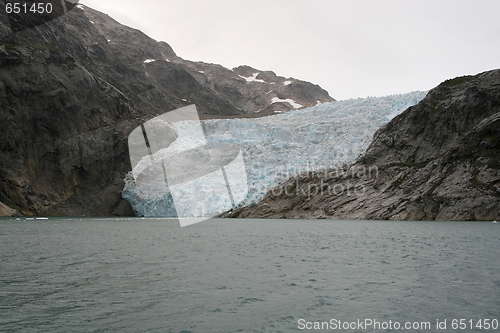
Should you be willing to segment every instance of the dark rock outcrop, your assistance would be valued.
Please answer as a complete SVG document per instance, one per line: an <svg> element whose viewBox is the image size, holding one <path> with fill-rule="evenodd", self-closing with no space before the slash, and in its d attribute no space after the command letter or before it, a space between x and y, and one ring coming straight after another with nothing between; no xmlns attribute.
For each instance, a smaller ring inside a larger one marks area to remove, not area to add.
<svg viewBox="0 0 500 333"><path fill-rule="evenodd" d="M446 81L428 93L424 100L405 111L375 133L373 141L364 155L352 166L312 173L291 179L281 186L268 193L263 201L254 206L239 209L223 215L229 217L369 219L419 220L500 220L500 70L494 70L474 76L465 76Z"/></svg>
<svg viewBox="0 0 500 333"><path fill-rule="evenodd" d="M127 139L130 132L142 123L160 114L190 104L196 104L205 117L239 117L268 115L273 112L272 94L263 93L271 83L249 82L233 71L214 65L186 61L177 56L168 44L154 41L139 31L119 24L108 16L81 5L59 18L31 29L13 33L8 24L4 3L0 0L0 202L12 210L28 215L86 215L101 216L133 214L129 204L121 198L124 176L131 169L128 152ZM283 88L276 89L276 96L285 99L292 99L308 107L314 99L324 102L332 100L323 89L310 85L306 94ZM290 110L293 106L283 103L284 110ZM295 80L304 86L308 83ZM276 77L274 81L284 80Z"/></svg>

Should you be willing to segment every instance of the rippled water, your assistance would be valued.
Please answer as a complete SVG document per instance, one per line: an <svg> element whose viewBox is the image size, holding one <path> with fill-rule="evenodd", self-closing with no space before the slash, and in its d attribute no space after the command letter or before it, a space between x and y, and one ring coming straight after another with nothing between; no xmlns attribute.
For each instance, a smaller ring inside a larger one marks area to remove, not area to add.
<svg viewBox="0 0 500 333"><path fill-rule="evenodd" d="M383 322L431 322L433 329L412 331L436 332L436 320L447 321L447 331L451 332L451 319L500 319L500 224L455 222L406 222L275 220L211 220L181 229L175 222L159 219L52 219L43 221L0 219L0 331L13 332L280 332L300 331L299 320L306 322L338 320L351 322L370 318ZM378 331L366 328L350 332ZM484 328L462 330L485 332Z"/></svg>

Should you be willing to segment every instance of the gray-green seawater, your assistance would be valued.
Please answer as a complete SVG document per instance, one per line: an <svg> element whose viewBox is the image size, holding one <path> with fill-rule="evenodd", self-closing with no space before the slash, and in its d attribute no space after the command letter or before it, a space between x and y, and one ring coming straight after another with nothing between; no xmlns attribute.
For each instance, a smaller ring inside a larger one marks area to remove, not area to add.
<svg viewBox="0 0 500 333"><path fill-rule="evenodd" d="M72 219L22 220L0 219L0 332L292 332L296 331L345 332L493 332L497 330L476 327L478 320L500 320L500 224L481 222L412 222L301 220L250 220L214 219L181 229L175 221L160 219ZM342 328L342 323L363 322L368 319L393 326ZM452 319L466 319L468 327L462 330L452 330ZM406 323L431 323L431 328L405 329ZM322 330L308 330L315 322L329 322ZM436 329L436 321L447 323L447 330ZM401 325L400 329L393 328L396 321ZM336 330L331 324L340 322ZM469 328L471 319L475 327Z"/></svg>

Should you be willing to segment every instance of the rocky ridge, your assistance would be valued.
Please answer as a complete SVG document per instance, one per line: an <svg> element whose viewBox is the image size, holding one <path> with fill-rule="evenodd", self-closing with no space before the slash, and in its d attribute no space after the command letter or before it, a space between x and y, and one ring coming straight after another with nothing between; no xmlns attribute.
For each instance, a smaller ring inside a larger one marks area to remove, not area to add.
<svg viewBox="0 0 500 333"><path fill-rule="evenodd" d="M191 74L204 85L208 85L222 97L241 110L246 110L244 117L257 117L270 115L313 106L322 103L335 101L328 93L317 85L307 82L291 78L278 77L273 71L261 71L248 66L240 66L230 70L218 65L197 62L183 61L184 64L192 70Z"/></svg>
<svg viewBox="0 0 500 333"><path fill-rule="evenodd" d="M473 76L465 76L446 81L435 88L418 104L408 109L377 131L365 154L354 165L308 173L291 179L268 193L263 201L254 206L241 208L222 215L226 217L253 218L322 218L345 219L438 220L478 220L488 221L500 219L500 70L494 70Z"/></svg>
<svg viewBox="0 0 500 333"><path fill-rule="evenodd" d="M317 86L299 80L280 78L272 73L241 67L231 70L216 65L187 61L177 56L167 43L155 41L137 30L122 25L106 15L81 5L53 21L30 29L13 33L8 24L4 3L0 0L0 215L12 215L13 211L25 215L107 216L111 215L128 216L134 215L129 204L121 198L124 176L130 169L127 141L129 133L142 123L160 114L191 104L196 104L205 118L248 117L263 116L296 108L298 103L304 107L333 100L326 91Z"/></svg>

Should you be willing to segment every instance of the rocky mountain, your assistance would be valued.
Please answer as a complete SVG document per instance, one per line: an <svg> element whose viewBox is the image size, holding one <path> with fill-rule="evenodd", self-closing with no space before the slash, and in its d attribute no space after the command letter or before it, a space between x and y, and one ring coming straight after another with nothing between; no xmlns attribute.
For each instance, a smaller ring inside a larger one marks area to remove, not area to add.
<svg viewBox="0 0 500 333"><path fill-rule="evenodd" d="M191 69L191 73L199 82L215 91L225 100L244 112L244 117L259 117L317 105L317 104L334 101L325 90L311 83L291 78L278 77L273 71L261 71L248 66L242 66L229 70L221 66L199 62L182 61L186 66Z"/></svg>
<svg viewBox="0 0 500 333"><path fill-rule="evenodd" d="M124 176L131 168L128 154L127 139L131 131L142 123L160 114L194 103L204 118L257 117L332 101L327 92L316 85L243 66L230 70L218 65L187 61L177 56L167 43L155 41L137 30L121 25L108 16L79 4L66 14L49 22L26 30L10 28L3 0L0 3L0 215L11 215L12 211L28 215L133 215L130 205L121 198Z"/></svg>
<svg viewBox="0 0 500 333"><path fill-rule="evenodd" d="M268 193L263 201L251 207L242 208L223 215L228 217L283 218L383 219L402 220L500 220L500 70L494 70L474 76L465 76L446 81L435 88L418 104L409 108L375 133L373 140L366 152L354 165L304 174L288 181Z"/></svg>

